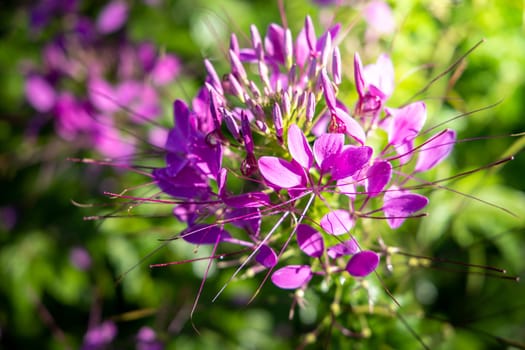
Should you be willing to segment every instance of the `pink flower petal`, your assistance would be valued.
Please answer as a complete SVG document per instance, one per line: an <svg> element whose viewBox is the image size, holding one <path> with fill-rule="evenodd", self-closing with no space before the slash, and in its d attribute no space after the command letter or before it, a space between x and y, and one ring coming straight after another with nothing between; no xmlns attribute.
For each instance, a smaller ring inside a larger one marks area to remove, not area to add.
<svg viewBox="0 0 525 350"><path fill-rule="evenodd" d="M55 91L51 85L46 80L41 77L37 75L33 75L28 77L25 83L25 94L27 99L33 108L42 113L50 111L53 107L55 105L56 97Z"/></svg>
<svg viewBox="0 0 525 350"><path fill-rule="evenodd" d="M400 227L406 218L425 207L428 203L428 199L421 195L411 193L407 191L397 191L395 187L391 187L387 193L385 193L384 200L383 210L387 219L389 226L394 229Z"/></svg>
<svg viewBox="0 0 525 350"><path fill-rule="evenodd" d="M96 25L99 32L105 34L111 33L116 31L124 25L127 20L128 14L128 5L123 1L117 0L109 3L103 8L97 19Z"/></svg>
<svg viewBox="0 0 525 350"><path fill-rule="evenodd" d="M344 134L330 133L326 133L328 134L323 134L316 139L314 143L313 149L315 160L318 165L322 171L328 170L329 160L341 152L344 144Z"/></svg>
<svg viewBox="0 0 525 350"><path fill-rule="evenodd" d="M334 108L335 115L340 121L344 123L345 127L345 133L349 136L353 138L358 142L363 145L366 140L366 135L360 123L350 116L347 112L340 108Z"/></svg>
<svg viewBox="0 0 525 350"><path fill-rule="evenodd" d="M330 258L335 259L342 256L348 255L352 255L358 252L359 251L359 247L355 238L352 238L344 242L340 243L339 243L327 249L327 253Z"/></svg>
<svg viewBox="0 0 525 350"><path fill-rule="evenodd" d="M456 134L454 130L447 129L446 131L431 137L431 141L427 142L424 146L419 149L419 157L414 171L419 172L428 170L432 168L448 156L453 149L456 139Z"/></svg>
<svg viewBox="0 0 525 350"><path fill-rule="evenodd" d="M392 95L394 88L394 68L389 56L385 54L381 54L378 58L375 64L367 65L364 69L364 76L367 83L371 88L372 86L379 90L383 100Z"/></svg>
<svg viewBox="0 0 525 350"><path fill-rule="evenodd" d="M348 263L346 267L346 271L351 275L355 277L364 277L368 275L374 271L377 267L379 263L379 255L372 251L361 251L352 256Z"/></svg>
<svg viewBox="0 0 525 350"><path fill-rule="evenodd" d="M303 168L308 169L312 166L313 162L313 154L309 144L303 132L299 128L296 124L292 124L288 130L288 148L291 155L294 160L300 164Z"/></svg>
<svg viewBox="0 0 525 350"><path fill-rule="evenodd" d="M422 102L415 102L399 109L387 109L387 111L392 117L388 134L389 143L393 145L399 145L413 140L419 133L425 123L427 114L425 104Z"/></svg>
<svg viewBox="0 0 525 350"><path fill-rule="evenodd" d="M328 213L321 219L320 224L323 229L330 234L337 235L341 235L347 233L354 225L354 221L349 212L350 211L338 209Z"/></svg>
<svg viewBox="0 0 525 350"><path fill-rule="evenodd" d="M296 231L297 236L297 240L300 248L304 253L312 257L318 257L322 256L324 249L324 244L323 239L320 233L311 227L307 225L303 224L299 224Z"/></svg>
<svg viewBox="0 0 525 350"><path fill-rule="evenodd" d="M374 164L368 169L367 174L367 192L370 197L374 197L381 193L390 180L392 175L392 167L390 163L386 161L379 161Z"/></svg>
<svg viewBox="0 0 525 350"><path fill-rule="evenodd" d="M282 289L294 289L299 288L307 284L311 280L312 276L312 272L310 266L306 265L288 265L274 272L271 277L273 283L278 287Z"/></svg>
<svg viewBox="0 0 525 350"><path fill-rule="evenodd" d="M355 146L347 146L339 155L333 158L333 163L331 166L331 171L332 179L336 180L348 177L354 175L358 171L365 167L368 163L372 154L373 150L371 147L365 146L361 147Z"/></svg>
<svg viewBox="0 0 525 350"><path fill-rule="evenodd" d="M281 188L290 188L302 185L304 184L303 170L297 166L280 158L267 156L263 156L258 160L259 170L264 178L271 184Z"/></svg>

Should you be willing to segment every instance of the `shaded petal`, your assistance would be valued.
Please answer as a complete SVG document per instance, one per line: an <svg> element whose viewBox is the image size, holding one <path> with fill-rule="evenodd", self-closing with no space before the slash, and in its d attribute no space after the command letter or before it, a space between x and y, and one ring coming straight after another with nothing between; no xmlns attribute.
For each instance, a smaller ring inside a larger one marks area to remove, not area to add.
<svg viewBox="0 0 525 350"><path fill-rule="evenodd" d="M321 235L318 231L307 225L303 224L298 224L296 232L297 236L297 240L300 248L304 253L312 257L318 257L322 256L324 248L324 244L323 239Z"/></svg>
<svg viewBox="0 0 525 350"><path fill-rule="evenodd" d="M256 256L255 259L256 261L267 268L271 268L275 266L277 264L278 258L276 254L273 249L266 245L262 245L261 247L260 245L259 251Z"/></svg>
<svg viewBox="0 0 525 350"><path fill-rule="evenodd" d="M304 134L296 124L292 124L288 130L288 148L291 155L293 159L299 163L303 168L308 169L312 166L313 162L313 155L312 150Z"/></svg>
<svg viewBox="0 0 525 350"><path fill-rule="evenodd" d="M325 165L325 161L329 160L336 155L340 153L343 147L344 143L344 134L328 133L327 134L323 134L316 139L313 146L314 157L316 162L323 172L328 169L328 161Z"/></svg>
<svg viewBox="0 0 525 350"><path fill-rule="evenodd" d="M359 251L359 247L355 238L352 238L344 242L340 243L339 243L327 249L327 253L330 258L335 259L342 256L348 255L352 255L358 252Z"/></svg>
<svg viewBox="0 0 525 350"><path fill-rule="evenodd" d="M190 243L197 244L215 244L226 239L231 237L229 233L225 230L217 226L195 225L183 231L180 236L186 241Z"/></svg>
<svg viewBox="0 0 525 350"><path fill-rule="evenodd" d="M355 277L364 277L368 275L374 271L377 267L379 263L379 255L372 251L361 251L352 256L348 263L346 267L346 271L351 275Z"/></svg>
<svg viewBox="0 0 525 350"><path fill-rule="evenodd" d="M354 225L354 221L349 212L350 211L338 209L328 213L321 219L320 224L323 229L327 232L334 235L341 235L347 233Z"/></svg>
<svg viewBox="0 0 525 350"><path fill-rule="evenodd" d="M275 157L263 156L258 160L259 169L263 177L271 184L281 188L289 188L299 186L304 184L303 170L297 166L280 158Z"/></svg>
<svg viewBox="0 0 525 350"><path fill-rule="evenodd" d="M454 130L447 129L447 130L431 137L431 141L427 142L424 146L419 149L419 154L417 163L414 171L419 172L428 170L432 168L448 156L453 149L456 139L456 134Z"/></svg>
<svg viewBox="0 0 525 350"><path fill-rule="evenodd" d="M294 289L299 288L305 285L309 282L312 277L312 272L310 266L306 265L289 265L277 270L272 274L271 278L273 283L278 287L282 289Z"/></svg>
<svg viewBox="0 0 525 350"><path fill-rule="evenodd" d="M222 198L225 204L231 207L236 208L255 208L263 206L267 206L271 205L270 198L266 193L260 192L250 192L244 194L229 196Z"/></svg>
<svg viewBox="0 0 525 350"><path fill-rule="evenodd" d="M336 180L348 177L353 175L367 165L373 152L373 148L366 146L361 147L355 146L347 146L340 154L332 159L331 170L332 179Z"/></svg>
<svg viewBox="0 0 525 350"><path fill-rule="evenodd" d="M210 190L207 179L203 178L201 173L197 171L191 166L184 166L184 163L181 163L182 167L178 166L175 168L170 167L154 169L152 173L153 177L156 182L158 187L165 193L177 198L188 199L203 199L209 197Z"/></svg>
<svg viewBox="0 0 525 350"><path fill-rule="evenodd" d="M381 193L390 180L392 175L392 166L389 162L385 161L380 161L375 163L368 169L367 174L367 192L370 197L374 197Z"/></svg>
<svg viewBox="0 0 525 350"><path fill-rule="evenodd" d="M392 116L388 133L388 139L390 144L397 145L413 140L419 133L425 123L427 114L426 111L426 105L422 102L415 102L399 109L387 109L387 113Z"/></svg>
<svg viewBox="0 0 525 350"><path fill-rule="evenodd" d="M409 217L414 213L425 207L428 203L428 199L424 196L418 194L414 194L407 191L396 191L396 187L392 187L386 194L385 192L383 210L387 218L387 222L391 228L399 228L408 216Z"/></svg>

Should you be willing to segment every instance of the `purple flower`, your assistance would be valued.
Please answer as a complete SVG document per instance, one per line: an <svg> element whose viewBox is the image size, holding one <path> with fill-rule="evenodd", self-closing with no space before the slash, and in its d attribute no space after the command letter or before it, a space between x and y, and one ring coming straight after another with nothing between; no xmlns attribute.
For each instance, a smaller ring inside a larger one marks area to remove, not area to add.
<svg viewBox="0 0 525 350"><path fill-rule="evenodd" d="M115 324L111 321L105 321L102 323L94 327L89 329L87 333L85 334L83 343L81 349L84 350L101 350L106 348L106 346L112 342L116 336L117 332L117 328Z"/></svg>
<svg viewBox="0 0 525 350"><path fill-rule="evenodd" d="M354 74L358 99L353 110L336 96L344 78L344 60L337 46L339 24L317 36L311 18L307 17L295 41L290 30L272 23L264 36L252 25L249 44L244 48L232 34L228 55L231 70L219 73L208 59L204 61L206 80L190 104L177 100L174 105L174 126L169 132L165 146L166 166L153 170L153 178L164 194L174 199L174 215L188 225L178 236L191 245L212 245L215 252L227 245L240 247L242 258L230 281L246 270L242 276L250 276L264 271L277 288L305 290L318 275L328 282L340 273L357 278L366 278L379 267L380 254L369 249L370 239L363 232L364 220L385 220L391 229L398 229L406 219L423 216L420 212L428 203L428 198L407 188L418 180L414 174L430 170L448 156L456 140L454 131L446 130L429 137L422 132L427 116L425 103L417 102L399 108L385 107L394 90L394 70L388 55L381 55L374 64L363 66L357 52L354 57ZM373 134L380 128L380 138ZM385 138L384 144L375 141Z"/></svg>
<svg viewBox="0 0 525 350"><path fill-rule="evenodd" d="M91 267L92 261L91 257L89 253L85 248L81 247L75 247L70 250L70 260L73 265L80 270L87 270Z"/></svg>
<svg viewBox="0 0 525 350"><path fill-rule="evenodd" d="M145 326L141 328L137 334L136 339L137 341L136 346L136 350L164 350L164 344L159 340L157 338L155 331L149 327Z"/></svg>
<svg viewBox="0 0 525 350"><path fill-rule="evenodd" d="M151 43L134 43L127 40L123 34L119 39L119 44L115 45L114 38L109 38L105 35L119 30L127 20L128 8L127 2L118 0L107 3L100 12L96 22L83 15L74 0L43 0L38 8L49 6L49 16L69 16L61 23L71 23L67 28L59 28L54 37L44 48L42 54L43 64L30 68L26 77L25 88L26 99L45 121L44 115L54 118L57 134L68 141L77 140L72 144L78 149L86 149L94 150L107 158L118 158L118 162L129 161L136 152L137 142L130 135L135 135L147 140L148 128L143 127L140 131L135 125L149 123L160 115L162 111L159 95L168 84L179 76L181 69L177 57L171 54L159 55L158 50Z"/></svg>

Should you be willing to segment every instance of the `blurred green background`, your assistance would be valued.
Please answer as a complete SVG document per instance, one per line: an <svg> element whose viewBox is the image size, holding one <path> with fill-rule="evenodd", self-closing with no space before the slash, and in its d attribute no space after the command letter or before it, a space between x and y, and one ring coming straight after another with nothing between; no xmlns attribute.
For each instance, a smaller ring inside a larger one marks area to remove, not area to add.
<svg viewBox="0 0 525 350"><path fill-rule="evenodd" d="M40 63L42 47L60 27L61 21L55 18L38 34L29 26L29 11L37 4L29 2L5 1L0 6L0 100L0 170L2 194L0 200L0 347L7 349L79 349L89 328L111 319L119 331L107 349L139 348L136 338L141 327L149 326L167 349L290 349L305 343L304 335L317 328L331 303L315 291L306 296L309 304L289 322L290 295L268 283L253 304L245 305L260 282L260 277L233 283L215 303L210 301L231 273L211 271L192 321L188 318L201 281L203 265L197 263L150 269L149 264L195 258L193 247L181 243L161 244L159 240L173 235L183 228L171 218L169 206L143 206L118 212L126 218L83 220L87 216L104 214L120 209L103 191L116 193L148 181L142 176L113 168L68 161L68 157L97 156L57 137L51 120L41 120L24 98L24 68L28 62ZM443 122L463 113L467 114L446 124L457 130L460 140L449 160L429 175L436 180L481 167L513 154L514 161L441 184L454 190L432 190L428 217L382 236L387 243L408 253L506 269L507 275L525 277L525 181L525 156L522 151L525 138L513 134L525 131L525 2L516 0L428 1L403 0L390 2L396 22L396 32L375 42L365 42L365 27L358 8L365 2L348 1L352 6L322 8L309 1L285 0L286 19L295 36L308 13L313 17L319 35L324 24L335 19L350 29L341 47L348 88L352 88L352 53L359 48L365 62L372 62L382 50L391 54L396 69L396 90L388 105L397 106L406 102L443 72L447 73L417 97L428 104L430 126ZM374 311L341 309L349 329L361 329L365 321L372 334L364 340L326 328L308 348L355 349L423 349L422 341L433 349L478 349L525 348L525 290L523 284L485 274L465 273L463 266L437 263L433 269L415 265L405 256L395 255L393 274L380 270L385 282L375 284L380 301ZM246 39L252 23L263 33L270 22L282 23L276 1L206 0L161 0L154 6L141 1L129 2L130 11L125 30L132 41L148 40L181 58L183 73L162 96L164 112L160 124L171 126L171 101L193 97L205 74L202 58L210 58L216 66L226 68L225 52L231 31ZM79 2L81 11L94 18L105 2ZM72 254L88 254L92 263L86 270L74 265ZM450 71L446 69L483 38L484 42ZM403 306L398 309L382 286L387 286ZM42 126L34 136L29 131L35 123ZM148 158L145 163L160 165L162 160ZM472 114L467 112L490 107ZM494 206L513 212L514 216Z"/></svg>

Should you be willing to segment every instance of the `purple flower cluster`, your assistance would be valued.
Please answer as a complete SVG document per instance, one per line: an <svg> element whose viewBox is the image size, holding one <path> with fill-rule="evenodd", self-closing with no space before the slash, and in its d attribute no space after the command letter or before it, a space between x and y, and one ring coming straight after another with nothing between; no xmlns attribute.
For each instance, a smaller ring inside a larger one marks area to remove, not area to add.
<svg viewBox="0 0 525 350"><path fill-rule="evenodd" d="M205 61L208 77L190 107L178 99L174 104L175 127L170 131L166 145L166 167L153 170L153 176L161 190L175 199L174 215L188 226L179 237L193 244L229 245L240 246L249 253L234 275L246 267L253 272L266 271L275 285L283 289L304 289L315 276L329 277L342 272L357 278L366 277L377 268L381 255L360 245L363 220L384 219L391 230L400 227L407 218L416 217L429 201L425 196L413 192L409 185L418 174L434 167L450 153L455 142L455 131L444 130L430 136L422 131L427 116L424 102L416 102L397 108L385 107L394 90L394 68L388 56L382 54L375 64L363 66L357 53L354 58L354 75L358 99L352 109L337 97L343 74L343 65L337 42L340 26L336 24L318 37L308 16L295 41L289 29L271 23L264 37L252 26L250 45L241 48L236 36L232 35L229 50L231 69L221 80L210 61Z"/></svg>
<svg viewBox="0 0 525 350"><path fill-rule="evenodd" d="M95 21L79 13L77 1L58 1L48 0L34 7L32 14L32 22L35 29L42 27L54 17L63 14L64 29L43 48L41 65L28 69L25 85L25 94L28 102L39 114L38 119L44 115L53 116L57 133L64 139L69 141L76 140L75 144L85 148L94 148L103 155L110 158L126 157L134 154L136 138L122 132L130 123L143 124L161 115L161 103L159 94L166 85L173 82L180 72L180 62L176 56L169 54L160 54L153 44L146 42L136 44L126 38L123 28L127 20L129 6L123 1L112 1L102 8Z"/></svg>

